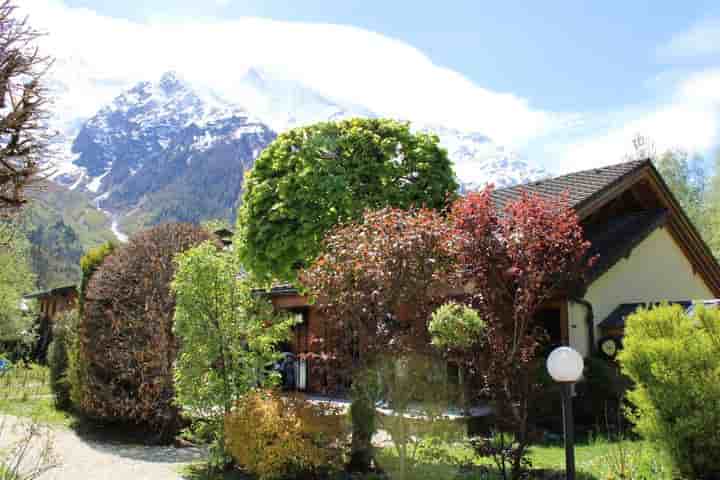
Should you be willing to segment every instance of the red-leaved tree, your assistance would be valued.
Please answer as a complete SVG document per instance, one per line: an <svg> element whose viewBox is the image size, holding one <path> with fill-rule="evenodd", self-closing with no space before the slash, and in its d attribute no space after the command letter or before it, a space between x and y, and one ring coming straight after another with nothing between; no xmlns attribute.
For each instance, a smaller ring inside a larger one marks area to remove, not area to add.
<svg viewBox="0 0 720 480"><path fill-rule="evenodd" d="M324 318L324 333L317 340L315 363L328 378L329 387L343 389L352 378L352 400L351 415L353 422L352 454L349 467L355 471L368 471L373 457L371 439L375 429L375 413L372 380L363 374L383 357L390 356L396 358L407 352L416 352L429 346L427 323L432 312L441 302L456 273L456 261L459 243L454 236L452 227L439 212L427 209L406 211L393 208L365 212L361 222L337 226L324 238L321 258L301 274L302 281L317 300L319 309Z"/></svg>
<svg viewBox="0 0 720 480"><path fill-rule="evenodd" d="M468 299L468 305L477 310L486 324L483 352L485 366L483 374L486 390L494 403L501 428L515 435L515 452L512 462L512 477L517 479L522 472L522 463L527 449L529 400L535 386L534 375L539 348L545 335L540 326L534 322L534 316L544 303L574 286L591 262L587 257L589 242L585 241L577 215L564 198L550 200L526 193L500 210L494 206L491 186L481 192L470 194L456 201L450 215L454 228L453 237L462 242L459 260L465 283L473 286L473 293Z"/></svg>

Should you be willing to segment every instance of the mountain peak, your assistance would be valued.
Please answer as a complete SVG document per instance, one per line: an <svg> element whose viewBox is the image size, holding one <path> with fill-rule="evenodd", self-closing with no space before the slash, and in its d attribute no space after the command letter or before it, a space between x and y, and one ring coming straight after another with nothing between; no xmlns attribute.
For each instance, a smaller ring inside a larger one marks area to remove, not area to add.
<svg viewBox="0 0 720 480"><path fill-rule="evenodd" d="M173 71L168 71L161 76L158 86L162 89L164 93L168 94L172 94L184 88L185 82L181 78L177 72Z"/></svg>

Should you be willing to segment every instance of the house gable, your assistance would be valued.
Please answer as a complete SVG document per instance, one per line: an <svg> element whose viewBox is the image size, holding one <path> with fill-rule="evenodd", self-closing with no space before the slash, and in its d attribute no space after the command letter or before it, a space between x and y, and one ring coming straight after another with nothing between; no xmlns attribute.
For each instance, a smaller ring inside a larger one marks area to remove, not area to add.
<svg viewBox="0 0 720 480"><path fill-rule="evenodd" d="M594 338L599 339L603 333L597 326L621 304L632 303L697 300L712 298L714 294L702 277L695 272L691 263L667 227L660 227L651 233L633 249L627 257L621 259L588 286L583 298L592 304L595 330ZM588 334L584 308L580 305L571 303L569 318L570 343L586 354Z"/></svg>

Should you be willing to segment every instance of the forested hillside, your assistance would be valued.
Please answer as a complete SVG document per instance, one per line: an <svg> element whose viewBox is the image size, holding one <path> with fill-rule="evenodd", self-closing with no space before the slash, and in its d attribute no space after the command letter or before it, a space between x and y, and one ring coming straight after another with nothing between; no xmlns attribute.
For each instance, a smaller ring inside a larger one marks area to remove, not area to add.
<svg viewBox="0 0 720 480"><path fill-rule="evenodd" d="M49 183L40 191L35 193L31 204L23 213L21 219L21 231L27 238L30 244L29 250L32 269L37 276L37 288L50 288L79 281L80 272L79 261L85 249L115 238L110 229L110 220L105 214L94 207L83 193L71 191L53 183Z"/></svg>

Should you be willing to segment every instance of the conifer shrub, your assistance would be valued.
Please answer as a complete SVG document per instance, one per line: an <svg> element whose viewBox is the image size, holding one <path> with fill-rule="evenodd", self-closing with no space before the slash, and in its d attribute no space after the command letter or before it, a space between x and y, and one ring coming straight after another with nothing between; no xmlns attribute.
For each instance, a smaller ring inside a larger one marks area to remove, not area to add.
<svg viewBox="0 0 720 480"><path fill-rule="evenodd" d="M270 480L288 478L322 478L343 466L349 427L340 411L326 403L312 403L298 396L290 395L284 397L275 392L259 390L245 396L225 419L225 433L227 441L227 449L239 467L262 480Z"/></svg>
<svg viewBox="0 0 720 480"><path fill-rule="evenodd" d="M699 308L693 315L687 315L681 306L664 306L640 310L626 320L624 347L619 356L622 369L636 384L627 396L634 407L633 420L639 433L646 439L654 442L668 454L677 473L684 478L703 479L720 478L720 373L720 310Z"/></svg>
<svg viewBox="0 0 720 480"><path fill-rule="evenodd" d="M81 314L85 295L90 279L95 271L100 267L105 258L111 254L115 250L116 246L113 242L108 241L101 245L90 249L85 253L81 259L80 264L82 273L79 296L79 304Z"/></svg>
<svg viewBox="0 0 720 480"><path fill-rule="evenodd" d="M178 347L173 331L173 320L175 300L170 288L175 270L175 255L214 237L204 228L187 224L164 224L136 234L127 244L117 247L111 255L106 256L88 282L83 299L83 312L79 329L79 357L82 392L79 399L81 410L91 418L104 421L136 423L155 432L157 442L171 441L180 426L179 410L174 401L173 365Z"/></svg>
<svg viewBox="0 0 720 480"><path fill-rule="evenodd" d="M74 336L78 325L79 319L77 310L72 310L61 313L54 321L53 330L53 339L49 347L48 352L49 381L57 409L68 410L72 407L71 394L71 385L68 378L69 355L72 354L75 345Z"/></svg>

